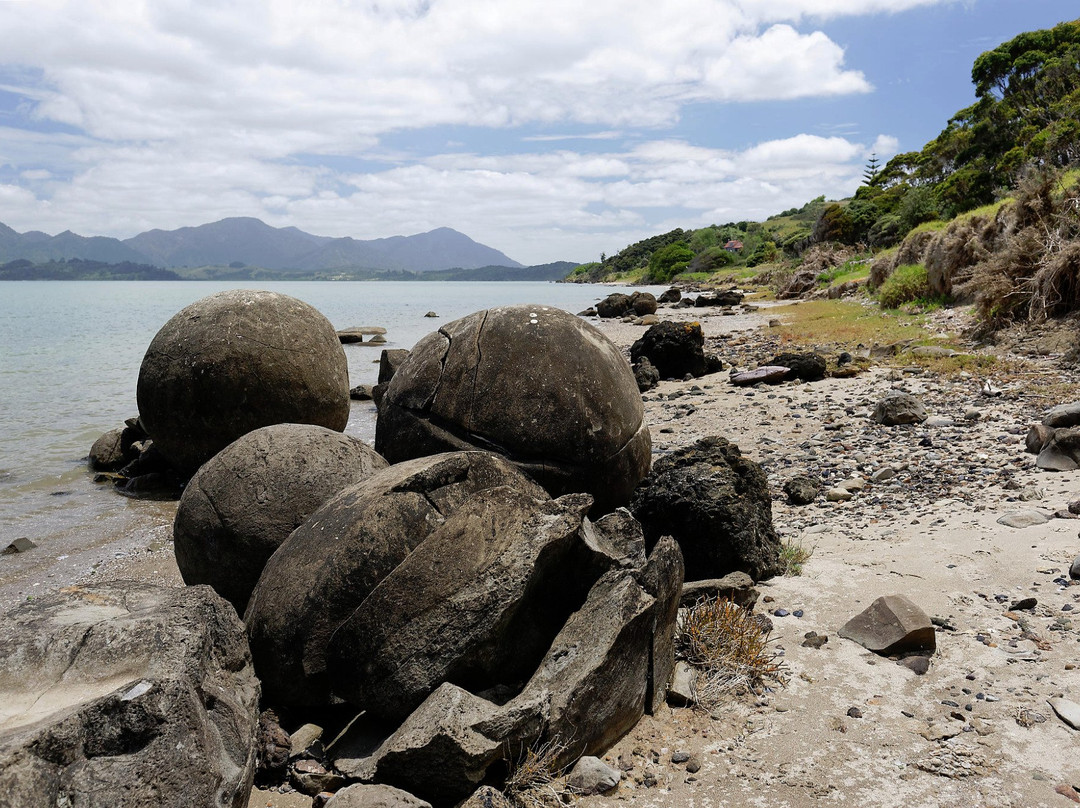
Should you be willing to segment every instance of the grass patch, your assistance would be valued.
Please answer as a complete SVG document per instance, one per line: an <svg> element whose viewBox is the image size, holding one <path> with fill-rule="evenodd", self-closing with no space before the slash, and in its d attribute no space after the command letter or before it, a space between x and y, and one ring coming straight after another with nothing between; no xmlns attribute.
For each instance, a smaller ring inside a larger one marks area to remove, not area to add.
<svg viewBox="0 0 1080 808"><path fill-rule="evenodd" d="M704 597L682 614L676 629L676 650L679 657L699 670L695 691L695 702L706 710L717 706L726 696L744 692L760 692L766 681L786 683L786 667L778 651L772 646L770 636L751 613L729 600L718 597Z"/></svg>
<svg viewBox="0 0 1080 808"><path fill-rule="evenodd" d="M803 567L813 554L815 547L807 547L798 541L785 541L781 542L780 554L781 574L788 577L796 577L802 575Z"/></svg>
<svg viewBox="0 0 1080 808"><path fill-rule="evenodd" d="M939 232L947 228L952 220L934 220L919 224L910 231L905 238L914 234L924 232Z"/></svg>
<svg viewBox="0 0 1080 808"><path fill-rule="evenodd" d="M888 276L878 291L878 298L880 306L885 309L897 309L903 304L930 299L931 291L928 280L927 271L923 264L907 264L898 267Z"/></svg>
<svg viewBox="0 0 1080 808"><path fill-rule="evenodd" d="M784 324L777 329L782 340L795 347L838 346L849 348L859 345L890 344L907 340L927 340L927 334L922 325L923 317L895 312L883 312L874 305L854 300L814 300L792 305L769 308L769 314L784 318Z"/></svg>

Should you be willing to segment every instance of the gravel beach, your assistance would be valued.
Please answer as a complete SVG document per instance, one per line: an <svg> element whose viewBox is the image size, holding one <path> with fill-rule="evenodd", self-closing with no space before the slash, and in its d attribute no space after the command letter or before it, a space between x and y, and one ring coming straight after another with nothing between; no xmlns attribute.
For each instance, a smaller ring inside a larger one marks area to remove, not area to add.
<svg viewBox="0 0 1080 808"><path fill-rule="evenodd" d="M1032 392L1041 378L1058 382L1063 374L1054 355L1031 359L1040 370L1031 378L988 379L876 365L854 377L746 388L734 387L725 371L689 381L667 381L643 395L656 457L710 435L726 436L766 470L772 492L774 525L783 539L814 550L801 575L763 581L757 611L769 616L787 668L787 684L764 694L734 697L713 712L671 707L645 719L603 757L626 773L620 785L606 795L581 799L585 807L616 802L642 806L797 806L839 804L874 806L1061 806L1080 799L1079 735L1047 703L1057 696L1080 703L1080 588L1069 580L1070 562L1080 553L1079 524L1067 509L1080 495L1080 472L1041 472L1023 448L1027 426L1041 418L1046 403ZM840 627L877 597L902 593L921 606L937 626L937 649L924 676L836 635ZM706 336L706 349L739 369L766 363L779 347L767 310L731 315L692 309L660 309L661 319L698 319ZM167 585L183 585L170 550L170 507L155 503L155 517L121 556L100 558L89 580L132 578ZM876 402L895 389L919 397L930 417L922 424L885 427L868 418ZM821 479L821 494L810 505L788 505L782 485L798 473ZM593 321L625 350L645 330L628 322ZM308 805L308 798L255 791L251 806ZM47 591L76 581L40 572L39 589ZM1014 528L998 521L1023 511L1032 525ZM830 638L818 648L801 644L811 630ZM851 495L832 502L826 492L841 487Z"/></svg>

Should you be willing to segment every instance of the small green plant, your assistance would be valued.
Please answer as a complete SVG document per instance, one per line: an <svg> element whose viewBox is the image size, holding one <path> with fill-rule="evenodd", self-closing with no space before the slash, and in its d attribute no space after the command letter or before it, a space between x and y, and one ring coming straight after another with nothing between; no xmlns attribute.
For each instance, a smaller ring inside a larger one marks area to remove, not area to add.
<svg viewBox="0 0 1080 808"><path fill-rule="evenodd" d="M752 614L730 600L719 597L704 597L684 612L676 628L676 649L678 656L699 671L695 687L695 701L701 708L710 709L720 703L729 693L759 692L767 680L783 684L786 680L785 665L779 653L771 645L770 634Z"/></svg>
<svg viewBox="0 0 1080 808"><path fill-rule="evenodd" d="M785 540L781 542L780 559L782 576L795 577L802 575L803 566L813 554L815 547L807 547L798 541L789 541Z"/></svg>
<svg viewBox="0 0 1080 808"><path fill-rule="evenodd" d="M897 267L880 287L878 300L881 307L885 309L897 309L903 304L920 300L928 300L931 295L926 269L923 264L908 264Z"/></svg>

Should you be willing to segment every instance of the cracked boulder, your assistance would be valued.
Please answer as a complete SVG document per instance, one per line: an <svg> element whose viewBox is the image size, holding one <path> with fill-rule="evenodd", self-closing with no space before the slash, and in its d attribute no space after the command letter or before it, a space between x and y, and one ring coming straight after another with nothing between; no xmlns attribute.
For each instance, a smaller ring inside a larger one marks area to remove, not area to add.
<svg viewBox="0 0 1080 808"><path fill-rule="evenodd" d="M597 514L626 503L637 482L649 471L651 442L634 376L623 355L604 335L580 318L550 306L522 305L480 311L450 323L421 340L395 374L380 404L375 449L392 463L440 452L479 449L503 454L542 484L553 497L580 491L593 496Z"/></svg>
<svg viewBox="0 0 1080 808"><path fill-rule="evenodd" d="M254 661L269 703L280 705L318 705L328 703L331 694L327 665L327 647L333 634L395 568L451 515L486 489L498 487L540 500L548 499L546 492L503 457L485 452L464 452L435 455L393 465L342 491L327 501L290 535L267 563L244 616Z"/></svg>
<svg viewBox="0 0 1080 808"><path fill-rule="evenodd" d="M742 455L739 447L721 437L711 436L660 458L649 475L636 491L630 509L643 526L647 542L651 545L664 535L671 535L683 550L687 581L720 578L732 572L743 571L756 580L772 577L780 572L780 540L773 527L770 494L766 475L760 466Z"/></svg>
<svg viewBox="0 0 1080 808"><path fill-rule="evenodd" d="M232 608L208 587L162 588L133 581L67 588L23 604L7 615L0 643L0 804L28 808L65 805L134 808L155 805L247 806L254 771L259 691L240 622Z"/></svg>
<svg viewBox="0 0 1080 808"><path fill-rule="evenodd" d="M633 547L616 550L585 520L592 498L581 494L539 499L506 486L484 489L458 508L382 581L337 630L330 641L328 666L335 694L383 719L402 720L445 680L477 693L491 693L496 700L518 691L534 670L567 618L582 605L593 583L625 553L644 550L639 529Z"/></svg>
<svg viewBox="0 0 1080 808"><path fill-rule="evenodd" d="M333 327L314 307L292 297L267 291L229 290L206 297L181 310L161 328L151 342L142 361L136 390L141 423L162 455L183 475L190 476L204 463L236 439L257 428L279 423L308 423L343 432L348 420L350 404L346 357Z"/></svg>
<svg viewBox="0 0 1080 808"><path fill-rule="evenodd" d="M238 439L205 463L188 483L179 502L173 528L176 561L186 584L209 584L242 615L269 557L310 514L336 493L386 467L386 461L358 439L319 426L304 424L278 424L253 431Z"/></svg>
<svg viewBox="0 0 1080 808"><path fill-rule="evenodd" d="M351 757L348 752L338 755L334 766L352 779L391 784L438 804L452 804L467 797L481 783L505 773L506 763L537 742L553 741L555 767L564 767L583 755L600 755L661 702L673 669L671 646L683 569L678 547L670 538L660 541L647 561L634 537L634 522L624 510L593 524L591 543L601 552L623 558L596 579L580 607L567 617L526 682L516 691L478 694L457 683L443 682L386 739Z"/></svg>

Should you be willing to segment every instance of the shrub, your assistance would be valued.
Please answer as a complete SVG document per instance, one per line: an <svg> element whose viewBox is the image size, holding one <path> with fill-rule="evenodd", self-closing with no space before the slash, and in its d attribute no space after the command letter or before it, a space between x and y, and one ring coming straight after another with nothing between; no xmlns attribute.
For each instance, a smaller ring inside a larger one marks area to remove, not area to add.
<svg viewBox="0 0 1080 808"><path fill-rule="evenodd" d="M930 289L926 269L923 264L908 264L897 267L882 284L879 291L879 305L886 309L895 309L906 303L930 298Z"/></svg>
<svg viewBox="0 0 1080 808"><path fill-rule="evenodd" d="M728 693L744 691L758 692L766 680L785 683L785 666L778 651L771 647L770 634L751 613L731 601L718 597L704 597L682 614L676 629L676 646L679 657L699 670L695 696L696 703L707 709L715 705Z"/></svg>

